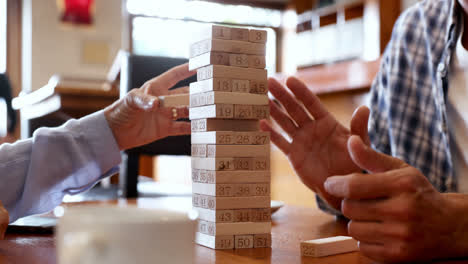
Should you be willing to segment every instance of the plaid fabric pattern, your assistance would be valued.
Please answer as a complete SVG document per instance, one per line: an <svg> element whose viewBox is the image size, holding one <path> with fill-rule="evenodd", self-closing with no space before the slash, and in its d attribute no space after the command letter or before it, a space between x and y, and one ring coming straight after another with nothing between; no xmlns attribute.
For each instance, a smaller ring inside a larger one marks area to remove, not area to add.
<svg viewBox="0 0 468 264"><path fill-rule="evenodd" d="M371 91L371 114L369 122L369 134L373 147L379 151L401 159L420 170L440 192L452 192L457 191L457 181L454 177L453 166L449 143L449 136L446 112L446 100L451 57L461 26L461 12L456 0L426 0L418 3L403 13L395 24L391 40L384 53L379 71L373 83ZM322 200L317 199L319 207L329 212L336 214L337 210L331 210Z"/></svg>

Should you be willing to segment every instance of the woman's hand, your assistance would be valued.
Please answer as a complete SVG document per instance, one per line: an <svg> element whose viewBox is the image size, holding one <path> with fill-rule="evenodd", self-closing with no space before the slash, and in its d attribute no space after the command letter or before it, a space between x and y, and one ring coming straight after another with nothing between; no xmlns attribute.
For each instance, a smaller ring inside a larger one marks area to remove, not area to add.
<svg viewBox="0 0 468 264"><path fill-rule="evenodd" d="M289 136L292 140L289 141L276 131L266 121L262 121L261 126L263 130L271 132L271 139L285 154L304 184L318 194L336 209L340 209L341 199L332 196L324 191L323 183L330 176L347 174L362 171L350 158L347 148L347 141L352 134L360 136L365 142L369 142L367 131L367 125L369 113L369 109L365 107L358 108L354 114L351 123L351 130L344 127L330 114L315 95L299 80L293 77L286 80L287 87L283 86L276 80L270 78L268 83L271 94L278 100L282 107L274 101L270 101L270 112L272 117Z"/></svg>
<svg viewBox="0 0 468 264"><path fill-rule="evenodd" d="M180 81L189 77L195 73L188 70L188 65L184 64L173 68L166 72L145 83L142 87L131 91L125 96L104 110L106 118L120 149L123 150L143 145L168 136L181 135L189 134L191 129L190 123L186 122L179 122L173 119L185 118L189 116L187 107L171 108L161 107L158 96L185 93L189 92L187 87L170 91L168 90Z"/></svg>
<svg viewBox="0 0 468 264"><path fill-rule="evenodd" d="M4 238L5 233L9 223L9 216L8 211L4 208L2 203L0 201L0 240L3 240Z"/></svg>

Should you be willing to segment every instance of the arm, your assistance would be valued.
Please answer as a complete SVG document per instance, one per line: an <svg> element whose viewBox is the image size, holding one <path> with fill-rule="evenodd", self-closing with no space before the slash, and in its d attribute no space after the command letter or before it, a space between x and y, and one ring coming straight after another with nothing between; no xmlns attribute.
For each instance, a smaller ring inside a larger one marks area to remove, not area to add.
<svg viewBox="0 0 468 264"><path fill-rule="evenodd" d="M193 75L186 64L174 68L144 84L141 88L133 90L124 97L102 111L77 120L72 120L57 128L42 128L36 131L31 139L20 141L14 144L5 144L0 146L0 174L2 181L0 185L0 199L10 214L10 222L27 215L41 213L49 211L59 204L65 194L74 194L87 190L104 177L112 174L117 171L116 165L120 162L120 151L142 145L172 135L190 134L190 123L173 120L174 112L179 119L189 116L187 107L173 108L160 107L158 96L176 93L187 92L186 88L169 91L171 87L181 80Z"/></svg>

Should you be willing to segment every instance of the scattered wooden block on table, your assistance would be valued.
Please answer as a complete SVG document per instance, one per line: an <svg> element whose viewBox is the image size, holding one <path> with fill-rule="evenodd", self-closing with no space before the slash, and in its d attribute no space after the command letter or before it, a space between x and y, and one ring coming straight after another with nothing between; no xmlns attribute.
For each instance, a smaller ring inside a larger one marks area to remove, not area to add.
<svg viewBox="0 0 468 264"><path fill-rule="evenodd" d="M249 33L249 40L250 42L259 43L266 43L267 41L267 31L263 30L250 30Z"/></svg>
<svg viewBox="0 0 468 264"><path fill-rule="evenodd" d="M191 140L192 144L212 144L235 145L262 145L270 143L270 136L269 132L252 131L252 132L226 131L211 131L207 132L197 132L191 134Z"/></svg>
<svg viewBox="0 0 468 264"><path fill-rule="evenodd" d="M259 131L259 120L244 120L222 119L198 119L191 121L191 128L192 132L198 132L221 131Z"/></svg>
<svg viewBox="0 0 468 264"><path fill-rule="evenodd" d="M192 121L194 119L217 118L225 119L228 118L233 118L234 114L234 105L232 104L215 104L217 105L212 105L197 107L193 107L189 109L189 117Z"/></svg>
<svg viewBox="0 0 468 264"><path fill-rule="evenodd" d="M213 171L201 170L192 168L192 181L197 182L214 184L225 183L255 183L270 182L270 171Z"/></svg>
<svg viewBox="0 0 468 264"><path fill-rule="evenodd" d="M337 236L335 237L331 237L325 238L306 241L301 242L301 255L304 256L321 257L351 252L358 250L358 242L351 237L345 236Z"/></svg>
<svg viewBox="0 0 468 264"><path fill-rule="evenodd" d="M268 108L268 95L259 94L243 93L232 92L210 91L212 92L207 92L195 94L190 94L190 107L196 107L215 104L234 104L236 105L240 104L247 105L262 105Z"/></svg>
<svg viewBox="0 0 468 264"><path fill-rule="evenodd" d="M261 69L245 68L229 66L219 65L210 65L197 69L197 78L199 81L214 78L222 78L235 79L250 80L267 81L267 72L265 69Z"/></svg>
<svg viewBox="0 0 468 264"><path fill-rule="evenodd" d="M193 44L190 48L190 58L198 56L205 53L214 52L223 52L240 54L255 55L265 55L266 51L266 47L264 43L253 43L242 41L234 40L212 39L207 39Z"/></svg>
<svg viewBox="0 0 468 264"><path fill-rule="evenodd" d="M254 236L252 235L237 235L234 237L235 241L235 246L234 246L236 249L241 248L253 248L254 246Z"/></svg>
<svg viewBox="0 0 468 264"><path fill-rule="evenodd" d="M234 237L233 235L223 236L212 236L204 234L197 232L195 235L195 242L198 244L214 249L233 249L234 247Z"/></svg>
<svg viewBox="0 0 468 264"><path fill-rule="evenodd" d="M159 96L158 98L160 101L160 106L163 107L177 107L188 106L190 101L190 95L188 94L179 94L175 95Z"/></svg>
<svg viewBox="0 0 468 264"><path fill-rule="evenodd" d="M193 194L192 198L193 206L214 210L235 209L241 209L264 208L270 208L270 196L262 196L240 197L219 197L209 196L205 195Z"/></svg>
<svg viewBox="0 0 468 264"><path fill-rule="evenodd" d="M271 234L255 234L254 237L254 248L266 248L271 247Z"/></svg>
<svg viewBox="0 0 468 264"><path fill-rule="evenodd" d="M215 236L228 235L234 235L257 234L263 234L271 232L271 222L250 222L228 223L220 223L210 222L202 220L198 220L197 232L204 234Z"/></svg>
<svg viewBox="0 0 468 264"><path fill-rule="evenodd" d="M247 183L235 184L231 183L227 184L212 184L195 182L191 184L193 193L198 194L213 196L222 197L238 197L261 196L266 196L270 195L270 183Z"/></svg>

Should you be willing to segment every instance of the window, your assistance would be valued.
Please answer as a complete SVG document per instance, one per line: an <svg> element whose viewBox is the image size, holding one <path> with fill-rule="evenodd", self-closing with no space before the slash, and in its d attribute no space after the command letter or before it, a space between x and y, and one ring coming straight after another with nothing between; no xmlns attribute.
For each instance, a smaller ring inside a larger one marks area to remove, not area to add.
<svg viewBox="0 0 468 264"><path fill-rule="evenodd" d="M267 55L267 69L270 75L276 72L276 32L274 29L279 27L281 22L281 12L276 10L238 5L226 5L215 3L200 1L174 0L169 1L157 0L128 0L127 5L127 10L131 14L132 40L133 53L141 55L166 56L171 57L188 58L190 45L197 40L196 33L200 31L207 23L212 23L245 26L252 28L261 28L268 30Z"/></svg>
<svg viewBox="0 0 468 264"><path fill-rule="evenodd" d="M6 60L7 52L7 0L0 0L0 73L4 73L6 70L7 58Z"/></svg>

